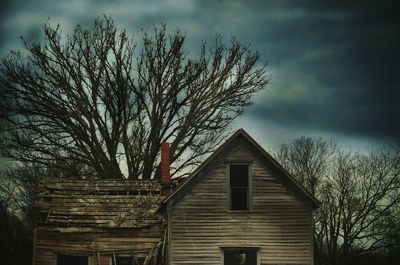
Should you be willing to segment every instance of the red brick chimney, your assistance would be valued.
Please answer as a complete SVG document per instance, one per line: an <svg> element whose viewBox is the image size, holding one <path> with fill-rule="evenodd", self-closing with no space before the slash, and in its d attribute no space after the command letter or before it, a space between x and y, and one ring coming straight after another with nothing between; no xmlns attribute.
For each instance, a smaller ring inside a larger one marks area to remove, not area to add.
<svg viewBox="0 0 400 265"><path fill-rule="evenodd" d="M170 162L169 147L169 143L165 142L161 142L161 161L160 165L161 177L162 191L162 195L163 195L167 196L171 191L172 190L170 174Z"/></svg>

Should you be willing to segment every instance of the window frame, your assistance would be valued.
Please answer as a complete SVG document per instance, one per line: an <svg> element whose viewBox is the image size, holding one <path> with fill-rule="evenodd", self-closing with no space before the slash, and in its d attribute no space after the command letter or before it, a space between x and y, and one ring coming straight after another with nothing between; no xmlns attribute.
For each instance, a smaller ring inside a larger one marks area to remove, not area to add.
<svg viewBox="0 0 400 265"><path fill-rule="evenodd" d="M252 192L253 188L252 183L253 176L252 175L252 163L250 162L230 162L226 164L226 179L227 209L228 212L235 212L233 213L242 212L250 212L252 209ZM247 166L248 168L248 181L247 202L247 209L245 210L232 210L232 202L231 204L232 199L231 195L230 178L230 171L231 165L239 165Z"/></svg>
<svg viewBox="0 0 400 265"><path fill-rule="evenodd" d="M229 250L233 251L238 250L236 251L245 250L255 250L256 252L256 264L259 265L261 264L261 260L260 247L221 247L220 250L220 255L221 265L224 265L225 251L225 250Z"/></svg>

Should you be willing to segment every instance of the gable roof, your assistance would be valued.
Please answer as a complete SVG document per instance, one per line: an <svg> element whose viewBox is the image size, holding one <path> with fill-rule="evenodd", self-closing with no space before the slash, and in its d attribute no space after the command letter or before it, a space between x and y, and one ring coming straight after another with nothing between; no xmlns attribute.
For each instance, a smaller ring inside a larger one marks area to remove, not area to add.
<svg viewBox="0 0 400 265"><path fill-rule="evenodd" d="M35 201L35 206L42 219L38 222L57 227L77 227L100 228L140 228L160 224L163 222L163 218L157 211L162 200L160 182L155 180L77 180L54 178L43 178L39 184L39 191Z"/></svg>
<svg viewBox="0 0 400 265"><path fill-rule="evenodd" d="M190 184L201 178L201 173L208 168L211 163L215 160L222 156L231 145L235 143L239 139L243 139L255 149L265 161L269 162L278 172L280 172L282 177L289 182L290 186L299 194L306 199L312 204L313 208L317 208L320 202L309 192L287 171L264 149L243 129L239 129L200 165L189 177L168 196L163 200L163 205L165 205L176 197L181 193L185 192L185 189L190 189Z"/></svg>

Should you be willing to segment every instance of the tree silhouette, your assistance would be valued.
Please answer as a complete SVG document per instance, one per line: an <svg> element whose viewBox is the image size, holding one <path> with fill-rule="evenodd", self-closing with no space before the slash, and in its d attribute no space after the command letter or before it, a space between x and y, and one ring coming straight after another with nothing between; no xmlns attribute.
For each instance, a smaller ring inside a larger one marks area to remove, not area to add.
<svg viewBox="0 0 400 265"><path fill-rule="evenodd" d="M108 178L121 178L124 167L127 172L126 177L133 179L157 177L160 141L170 142L170 161L172 165L172 176L181 176L198 163L201 157L215 149L225 137L227 128L235 118L242 114L244 108L252 103L251 96L263 89L269 82L266 65L257 65L260 55L233 39L228 46L224 45L221 37L216 36L214 45L203 43L198 56L191 56L184 48L185 37L179 30L169 35L164 25L151 31L143 31L142 43L128 36L126 32L117 28L111 18L104 17L95 21L94 26L88 29L77 26L73 34L63 39L60 28L44 24L45 43L25 43L27 55L16 52L9 54L0 65L0 83L3 120L1 139L2 155L15 160L40 164L48 168L59 168L69 176Z"/></svg>
<svg viewBox="0 0 400 265"><path fill-rule="evenodd" d="M294 176L311 192L320 200L321 204L314 214L314 245L317 264L347 264L346 259L353 255L370 254L389 250L396 246L396 235L398 227L398 210L400 206L400 166L399 153L392 149L386 149L372 152L368 154L362 154L351 152L347 152L337 149L336 144L319 138L300 137L288 144L284 144L279 147L276 153L277 158L288 171Z"/></svg>

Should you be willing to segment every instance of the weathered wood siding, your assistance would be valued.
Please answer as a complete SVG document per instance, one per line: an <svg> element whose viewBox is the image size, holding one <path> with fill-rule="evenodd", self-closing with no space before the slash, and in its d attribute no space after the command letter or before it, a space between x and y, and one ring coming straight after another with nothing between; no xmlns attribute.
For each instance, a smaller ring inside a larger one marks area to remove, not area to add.
<svg viewBox="0 0 400 265"><path fill-rule="evenodd" d="M261 264L311 264L312 226L312 207L302 200L275 175L251 152L249 148L242 144L236 148L216 166L203 176L197 185L181 199L171 205L169 215L171 265L184 264L221 264L221 247L254 247L259 249ZM250 161L250 186L252 190L251 207L250 212L233 212L228 210L227 191L227 161L237 162Z"/></svg>
<svg viewBox="0 0 400 265"><path fill-rule="evenodd" d="M69 233L55 231L53 228L41 227L36 227L36 255L34 264L39 265L56 265L56 254L68 254L87 255L90 259L90 265L94 265L99 264L98 259L99 254L101 265L110 265L109 261L113 253L116 255L132 255L136 257L146 257L162 238L164 231L163 227L157 226L152 227L142 228L136 230L129 230L125 229L117 230L109 230L94 232L83 232L79 233L75 232Z"/></svg>
<svg viewBox="0 0 400 265"><path fill-rule="evenodd" d="M34 265L55 265L57 254L87 255L90 259L90 265L109 265L111 255L133 255L137 257L146 257L150 252L163 238L165 230L165 220L157 211L162 198L160 185L159 181L145 180L124 181L120 180L79 180L43 179L39 186L39 193L35 202L39 215L38 226L36 227L34 247L35 256Z"/></svg>

